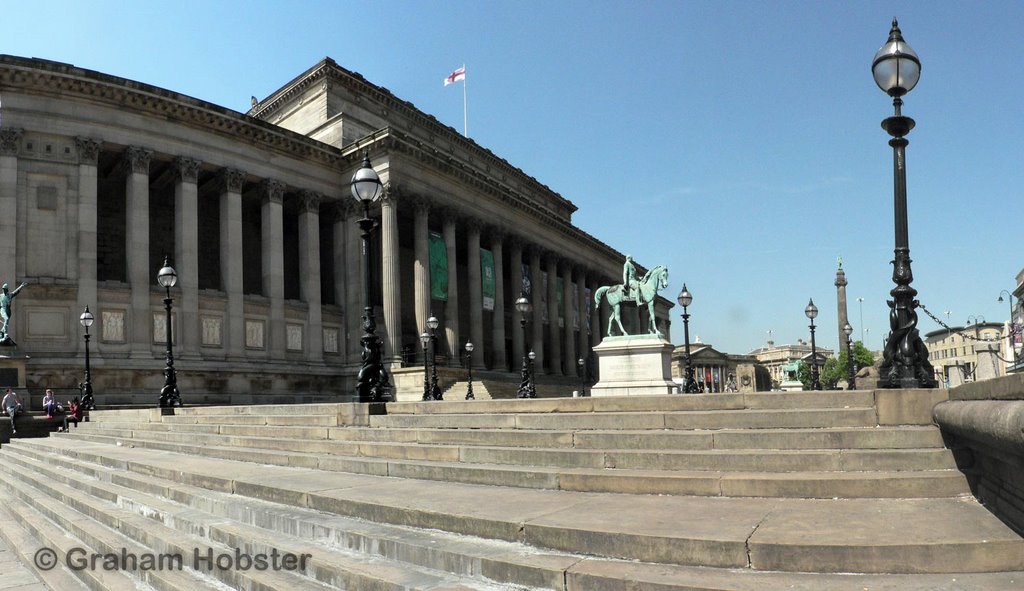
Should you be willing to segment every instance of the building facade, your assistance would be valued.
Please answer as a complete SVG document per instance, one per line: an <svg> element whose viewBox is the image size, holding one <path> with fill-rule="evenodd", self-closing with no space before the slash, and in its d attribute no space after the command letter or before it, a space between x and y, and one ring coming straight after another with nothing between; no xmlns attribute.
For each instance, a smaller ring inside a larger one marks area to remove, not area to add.
<svg viewBox="0 0 1024 591"><path fill-rule="evenodd" d="M606 315L588 299L598 286L619 283L624 255L571 224L575 205L514 166L361 76L325 59L243 114L161 88L55 62L0 55L0 282L30 284L15 300L13 337L29 360L28 387L73 387L80 380L84 345L78 317L87 305L94 313L92 361L96 393L159 391L167 321L155 275L168 255L179 275L174 297L173 332L180 388L210 396L301 392L350 396L359 363L362 301L360 235L355 222L362 214L349 191L349 179L367 154L385 185L384 196L372 209L371 294L390 367L423 362L418 340L431 313L441 320L441 353L456 360L467 340L474 342L473 367L498 373L513 372L527 347L536 351L538 374L555 377L576 375L576 361L598 343ZM513 303L525 289L533 304L525 341ZM668 333L670 301L659 297L655 322ZM647 321L632 310L624 320L635 330Z"/></svg>
<svg viewBox="0 0 1024 591"><path fill-rule="evenodd" d="M796 344L777 345L772 341L768 341L766 346L751 351L748 355L752 356L767 370L772 383L772 388L777 388L789 378L786 369L787 364L803 362L810 365L812 358L811 345L799 339ZM817 346L815 351L819 368L823 367L826 360L834 354L833 350Z"/></svg>
<svg viewBox="0 0 1024 591"><path fill-rule="evenodd" d="M957 385L961 383L975 381L978 377L977 372L979 365L979 349L985 345L990 345L992 349L998 348L1003 337L1004 325L1000 323L988 322L979 322L967 326L944 328L927 333L924 340L929 352L929 359L934 368L936 380L947 387ZM1005 364L999 363L994 365L996 375L1005 375Z"/></svg>

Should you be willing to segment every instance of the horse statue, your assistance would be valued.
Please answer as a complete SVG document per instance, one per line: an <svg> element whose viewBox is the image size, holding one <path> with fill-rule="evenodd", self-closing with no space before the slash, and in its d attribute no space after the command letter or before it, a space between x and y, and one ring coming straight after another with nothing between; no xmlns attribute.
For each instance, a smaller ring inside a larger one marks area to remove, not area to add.
<svg viewBox="0 0 1024 591"><path fill-rule="evenodd" d="M655 320L654 305L658 291L668 287L668 271L667 267L659 265L648 271L637 283L637 298L627 298L623 284L602 286L597 289L594 296L595 305L600 305L603 296L612 310L607 329L607 336L612 336L613 322L618 325L619 330L623 336L628 334L621 323L620 304L626 301L635 301L638 307L645 304L648 310L649 324L649 333L660 337L664 335L658 330Z"/></svg>

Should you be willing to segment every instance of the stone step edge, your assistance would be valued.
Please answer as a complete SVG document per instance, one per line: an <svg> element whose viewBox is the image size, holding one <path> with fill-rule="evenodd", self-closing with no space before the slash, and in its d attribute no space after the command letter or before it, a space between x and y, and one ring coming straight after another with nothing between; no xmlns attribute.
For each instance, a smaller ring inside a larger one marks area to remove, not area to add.
<svg viewBox="0 0 1024 591"><path fill-rule="evenodd" d="M538 587L545 580L549 583L543 587L563 591L565 570L581 561L594 559L568 553L544 553L517 543L494 540L436 531L428 532L431 539L419 542L409 539L422 533L418 529L369 521L354 517L332 515L328 520L322 512L251 498L246 501L245 513L253 511L267 516L275 511L289 513L288 518L307 528L331 529L383 543L363 544L381 558L459 577L470 577L478 574L501 583ZM202 506L211 503L224 505L231 501L225 493L203 489L148 475L142 476L127 472L118 472L107 466L86 461L73 461L68 457L21 446L17 450L19 457L30 457L32 468L53 476L59 473L57 469L47 469L47 463L51 463L63 470L69 470L90 479L89 491L106 490L109 496L124 495L122 491L129 491L131 502L148 506L153 511L162 511L157 505L173 505L179 509L199 512L211 520L229 520L233 524L259 532L264 536L282 536L302 543L306 540L283 532L240 521L234 517L211 513ZM413 563L379 553L405 544L433 554L438 554L437 538L448 538L447 543L458 543L471 561L483 565L480 573L474 573L472 568L459 572L438 570L430 565ZM164 498L148 491L154 487L172 493L173 498ZM519 580L501 581L493 575L522 574ZM533 565L537 561L542 563L559 562L557 570ZM236 529L218 524L209 526L209 532ZM484 544L499 547L491 552L480 551ZM175 515L173 519L185 521L187 517ZM362 533L359 529L379 532Z"/></svg>
<svg viewBox="0 0 1024 591"><path fill-rule="evenodd" d="M666 449L662 448L616 447L577 447L573 444L557 447L546 445L493 445L464 442L403 441L333 438L329 436L323 438L294 436L238 434L215 431L183 431L177 434L192 437L213 437L263 441L279 441L284 437L291 441L302 442L331 443L340 446L344 445L423 449L443 449L464 448L478 450L527 450L531 452L552 452L586 454L605 453L650 453L654 454L691 453L731 453L768 452L789 453L820 452L891 452L945 450L944 445L925 446L831 447L796 447L774 448L752 447L701 447ZM125 432L144 434L152 433L160 436L175 433L176 429L154 429L126 423L118 426L98 424L82 427L84 433ZM246 425L250 428L270 430L307 429L303 427L291 427ZM714 438L719 432L693 432L692 438ZM591 437L595 434L589 431L554 432ZM309 430L330 430L323 427L308 427ZM230 427L241 427L237 425L221 425L217 428ZM419 430L411 427L405 431L414 432ZM690 431L677 431L690 436ZM509 432L498 430L490 430L496 432Z"/></svg>
<svg viewBox="0 0 1024 591"><path fill-rule="evenodd" d="M495 485L486 478L469 478L470 474L513 473L518 477L499 485L521 488L621 494L662 494L723 497L763 497L763 494L723 494L722 482L746 480L762 483L772 480L785 483L784 488L793 489L793 483L802 477L807 481L805 489L814 483L826 480L843 482L851 479L832 478L839 475L853 475L882 484L910 479L952 478L959 484L954 495L933 495L937 499L969 493L963 474L954 469L902 471L764 472L697 470L680 471L597 468L563 468L547 466L521 466L509 464L481 464L339 456L323 457L319 455L252 448L225 447L133 438L129 439L93 434L80 434L79 438L99 443L122 444L127 440L131 446L181 453L193 452L206 457L280 466L386 477L405 478L433 481L450 481L484 486ZM875 484L875 494L848 496L832 491L802 493L808 496L795 497L787 495L778 498L909 498L904 495L882 494L886 490ZM646 491L626 491L614 486L618 480L627 478L635 483L639 480L649 481L651 487ZM701 481L707 483L700 487L688 486L682 493L680 482ZM606 488L584 488L595 479L604 482ZM428 469L436 469L439 473L432 478ZM582 484L574 486L570 482L583 478ZM458 476L440 471L457 471Z"/></svg>
<svg viewBox="0 0 1024 591"><path fill-rule="evenodd" d="M44 494L50 499L68 508L89 522L105 528L138 546L129 551L179 554L184 556L185 572L194 577L211 576L224 585L263 589L294 588L312 591L330 591L336 588L312 577L307 573L280 571L237 570L227 571L212 568L212 575L189 569L191 562L188 557L193 549L198 549L203 556L210 550L216 555L224 554L233 555L235 548L223 540L228 536L215 536L213 530L219 526L208 524L210 535L202 537L174 528L140 511L133 511L106 499L109 506L103 505L104 499L95 499L95 493L102 491L116 497L118 493L110 491L110 487L119 486L111 483L104 489L102 481L89 484L88 493L63 482L43 483L30 474L19 474L16 479L23 485ZM310 558L310 572L323 575L328 572L366 583L381 584L381 580L354 569L351 563L347 569L338 568L339 555L324 547L310 548L308 542L292 537L291 543L303 546L297 554L307 550L316 550L323 555L330 554L330 559ZM269 551L279 546L267 541L270 534L264 534L258 545L247 539L250 546L243 551L251 554ZM401 591L407 587L404 582L385 583L390 591ZM154 548L141 538L150 536L160 542L161 549ZM126 527L128 521L143 522L147 527ZM41 471L38 460L22 463ZM169 500L158 500L155 504L150 497L149 502L154 505L174 504ZM107 518L104 522L92 516L98 512ZM365 567L365 562L349 558L350 562ZM213 523L224 519L207 514ZM155 506L150 510L162 513L161 509ZM443 582L440 578L434 577L434 583ZM423 577L431 577L430 573L423 573ZM186 585L181 591L191 591ZM73 520L66 517L68 525ZM104 552L118 550L107 548ZM0 466L0 473L6 469ZM50 491L41 487L48 486Z"/></svg>
<svg viewBox="0 0 1024 591"><path fill-rule="evenodd" d="M871 565L867 568L905 568L907 573L951 571L954 564L958 571L985 572L1008 569L998 567L1006 561L1012 561L1013 569L1024 569L1023 541L1016 537L999 541L968 539L921 543L911 540L883 545L869 544L853 538L849 544L831 543L815 547L827 550L814 566L809 566L806 546L767 540L754 543L737 539L717 539L705 535L685 537L623 531L613 532L545 523L545 516L534 516L525 521L505 520L498 517L456 513L386 502L357 494L366 487L387 488L388 479L361 475L354 484L341 482L310 488L303 486L290 489L277 482L258 481L268 476L290 482L299 472L288 468L264 466L256 481L240 476L230 477L224 470L232 464L241 469L244 462L219 460L227 465L213 473L209 471L190 472L186 468L196 463L180 462L173 468L165 467L167 456L142 449L142 457L114 460L119 455L109 446L91 449L63 447L60 442L51 440L38 443L52 446L73 457L97 458L96 463L105 464L104 459L139 474L193 480L210 489L348 516L367 516L374 521L474 535L487 531L483 537L523 542L540 548L559 550L585 540L600 543L587 546L589 552L601 557L671 564L742 568L751 565L752 552L758 552L758 560L770 553L772 564L781 565L801 562L785 558L788 552L797 552L802 557L804 570L815 572L890 572L894 571L854 570L853 564ZM980 545L986 548L1001 547L1001 555L994 562L988 554L976 571L950 556L968 555ZM481 487L453 484L462 493L490 490L515 494L507 487ZM889 562L863 562L868 555L876 559L884 548L900 548L898 556L888 549ZM583 494L579 502L598 501L607 495ZM331 490L349 491L338 496L316 492ZM419 488L427 498L434 498L425 484ZM558 493L539 491L534 493L549 498ZM899 500L879 500L884 505ZM791 509L800 500L789 500ZM816 506L817 501L808 501L808 507Z"/></svg>

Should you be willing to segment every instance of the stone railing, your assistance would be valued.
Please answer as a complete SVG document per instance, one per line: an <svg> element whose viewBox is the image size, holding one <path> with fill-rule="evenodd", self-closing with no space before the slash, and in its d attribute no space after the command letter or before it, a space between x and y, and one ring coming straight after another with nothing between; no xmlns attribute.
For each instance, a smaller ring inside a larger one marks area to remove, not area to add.
<svg viewBox="0 0 1024 591"><path fill-rule="evenodd" d="M950 390L950 401L937 404L934 409L934 417L942 432L948 447L953 451L957 464L967 477L972 491L989 509L1019 533L1024 534L1024 374L1015 374L1005 377L966 384Z"/></svg>

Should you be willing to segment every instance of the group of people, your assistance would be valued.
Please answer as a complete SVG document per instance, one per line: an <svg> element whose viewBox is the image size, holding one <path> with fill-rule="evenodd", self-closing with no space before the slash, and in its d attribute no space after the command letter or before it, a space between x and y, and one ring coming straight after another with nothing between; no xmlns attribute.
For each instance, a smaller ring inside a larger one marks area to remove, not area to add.
<svg viewBox="0 0 1024 591"><path fill-rule="evenodd" d="M68 402L66 408L56 402L52 389L46 389L43 400L43 407L46 413L46 418L51 419L63 414L63 426L57 430L66 432L72 422L76 424L83 419L83 410L78 397ZM21 398L9 387L0 403L0 410L11 418L12 433L17 434L16 416L25 413Z"/></svg>

